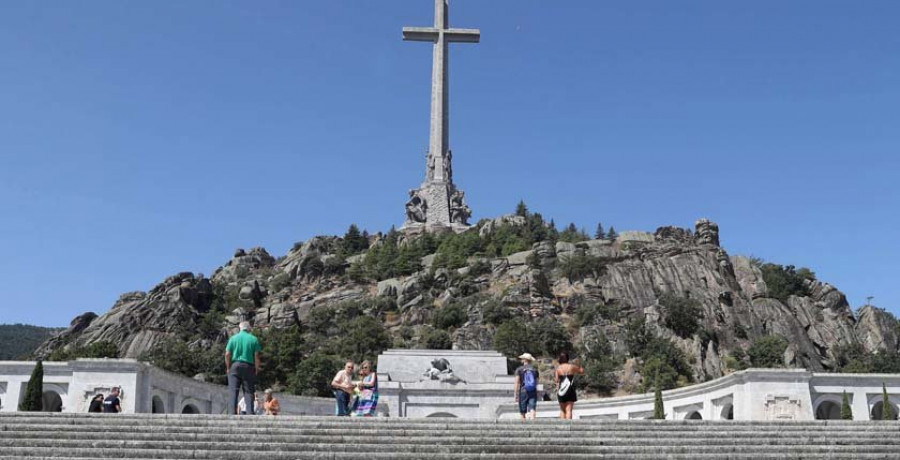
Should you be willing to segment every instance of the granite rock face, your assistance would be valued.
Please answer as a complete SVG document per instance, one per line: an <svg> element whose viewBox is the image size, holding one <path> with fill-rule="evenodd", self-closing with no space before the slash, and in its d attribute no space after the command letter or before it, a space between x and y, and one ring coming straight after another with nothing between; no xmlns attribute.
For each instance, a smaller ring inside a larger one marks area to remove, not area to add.
<svg viewBox="0 0 900 460"><path fill-rule="evenodd" d="M349 264L339 255L340 237L316 237L296 246L284 257L276 260L263 249L240 250L208 280L186 272L173 276L146 293L138 292L123 295L109 311L100 316L86 314L74 319L70 328L42 345L37 354L43 357L59 347L83 346L102 339L119 345L122 356L136 357L177 332L198 329L198 323L215 302L225 302L227 309L219 335L206 340L222 340L239 320L250 320L258 328L280 328L306 323L315 310L351 301L377 302L392 311L366 312L380 320L397 341L419 336L430 327L433 310L454 301L468 306L466 323L449 331L454 348L463 350L492 348L496 324L486 321L482 310L488 305L499 305L513 316L529 321L551 318L565 326L577 346L586 335L601 331L614 352L626 354L625 324L642 317L657 336L668 339L688 356L696 382L730 373L727 357L747 350L756 338L774 333L786 338L789 345L783 356L784 365L819 371L835 368L836 348L859 344L869 351L900 348L900 329L893 315L873 307L863 307L856 316L841 291L826 283L808 280L807 295L776 299L770 293L757 262L741 256L730 256L720 245L718 224L701 218L692 230L665 226L653 232L621 232L618 239L565 242L541 241L530 249L495 259L470 259L470 266L455 270L423 268L419 273L377 281L362 281L345 275ZM668 295L693 299L701 305L700 332L690 337L680 337L664 325L665 310L659 300ZM583 305L603 305L616 313L586 326L574 323L576 313ZM599 265L584 277L565 277L561 268L572 257L589 258ZM523 217L509 216L483 222L470 230L483 237L503 226L527 224ZM620 391L636 386L634 358ZM372 248L385 243L377 234L371 241ZM434 254L422 258L434 262ZM477 262L482 269L472 271Z"/></svg>
<svg viewBox="0 0 900 460"><path fill-rule="evenodd" d="M89 320L91 314L80 315L70 328L46 342L34 353L38 356L45 356L55 349L88 345L93 342L107 341L119 346L121 357L135 358L155 345L185 328L195 328L200 314L208 310L213 299L213 286L209 279L197 277L190 273L180 273L166 279L147 293L135 292L122 295L109 311L99 317Z"/></svg>

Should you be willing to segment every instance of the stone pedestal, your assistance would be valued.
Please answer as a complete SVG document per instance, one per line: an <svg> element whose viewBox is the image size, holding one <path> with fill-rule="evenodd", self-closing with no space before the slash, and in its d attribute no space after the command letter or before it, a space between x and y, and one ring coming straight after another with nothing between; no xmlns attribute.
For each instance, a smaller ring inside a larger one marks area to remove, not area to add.
<svg viewBox="0 0 900 460"><path fill-rule="evenodd" d="M379 403L379 414L391 417L423 418L427 417L496 418L499 406L514 401L514 376L507 375L505 357L495 351L407 350L388 350L378 357ZM446 367L442 371L435 367Z"/></svg>

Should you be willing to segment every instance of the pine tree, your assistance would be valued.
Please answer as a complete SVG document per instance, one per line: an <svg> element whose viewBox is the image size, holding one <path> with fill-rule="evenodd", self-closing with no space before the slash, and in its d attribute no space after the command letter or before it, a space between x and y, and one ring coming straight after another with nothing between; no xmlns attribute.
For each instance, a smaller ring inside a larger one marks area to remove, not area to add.
<svg viewBox="0 0 900 460"><path fill-rule="evenodd" d="M515 214L522 217L526 217L529 215L529 211L524 201L525 200L520 200L516 208Z"/></svg>
<svg viewBox="0 0 900 460"><path fill-rule="evenodd" d="M613 226L611 226L607 234L607 239L615 240L618 236L618 234L615 230Z"/></svg>
<svg viewBox="0 0 900 460"><path fill-rule="evenodd" d="M655 392L654 408L653 419L660 420L665 419L664 407L661 388L660 382L657 376L655 387L656 387Z"/></svg>
<svg viewBox="0 0 900 460"><path fill-rule="evenodd" d="M891 405L889 397L884 383L883 381L882 420L895 420L896 417L893 410L893 406Z"/></svg>
<svg viewBox="0 0 900 460"><path fill-rule="evenodd" d="M850 405L849 398L845 390L842 396L842 400L840 416L842 420L853 420L852 410Z"/></svg>
<svg viewBox="0 0 900 460"><path fill-rule="evenodd" d="M344 256L348 256L357 254L367 249L368 247L368 237L366 232L360 232L359 228L355 224L351 224L344 236L341 242L341 250Z"/></svg>
<svg viewBox="0 0 900 460"><path fill-rule="evenodd" d="M21 412L34 412L41 411L43 407L42 401L43 385L43 368L42 361L38 360L28 382L24 398L17 408Z"/></svg>
<svg viewBox="0 0 900 460"><path fill-rule="evenodd" d="M602 223L598 223L596 231L594 237L596 239L604 239L606 235L603 228Z"/></svg>

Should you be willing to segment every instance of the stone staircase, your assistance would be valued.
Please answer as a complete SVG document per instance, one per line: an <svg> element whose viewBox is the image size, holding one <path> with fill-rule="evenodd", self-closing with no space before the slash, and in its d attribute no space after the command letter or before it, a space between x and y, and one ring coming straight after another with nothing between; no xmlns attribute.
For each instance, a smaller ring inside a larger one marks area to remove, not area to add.
<svg viewBox="0 0 900 460"><path fill-rule="evenodd" d="M23 459L236 459L247 460L290 459L556 459L797 459L900 459L900 423L824 421L794 422L611 421L587 420L564 421L544 419L524 424L514 421L443 419L366 419L326 417L238 417L198 415L133 415L12 413L0 415L0 460Z"/></svg>

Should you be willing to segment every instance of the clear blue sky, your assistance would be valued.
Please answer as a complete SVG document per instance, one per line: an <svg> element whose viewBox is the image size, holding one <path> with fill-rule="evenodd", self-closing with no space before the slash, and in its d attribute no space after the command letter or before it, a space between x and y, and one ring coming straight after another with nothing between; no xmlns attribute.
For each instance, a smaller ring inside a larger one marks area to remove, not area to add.
<svg viewBox="0 0 900 460"><path fill-rule="evenodd" d="M228 260L235 248L262 245L275 255L316 234L341 234L353 221L374 232L402 222L406 191L422 181L427 140L431 50L429 44L401 42L400 27L431 24L433 1L118 1L40 2L0 1L0 321L60 326L82 311L106 312L122 291L147 290L170 274L186 270L208 274ZM708 217L720 223L722 243L733 254L751 254L779 263L807 266L846 293L855 308L872 294L877 305L900 312L900 216L900 1L627 2L506 0L452 0L452 24L482 29L482 43L452 45L451 140L457 184L466 191L476 219L511 212L519 198L561 225L572 221L592 231L598 220L620 229L654 230L661 225L691 226L696 218Z"/></svg>

